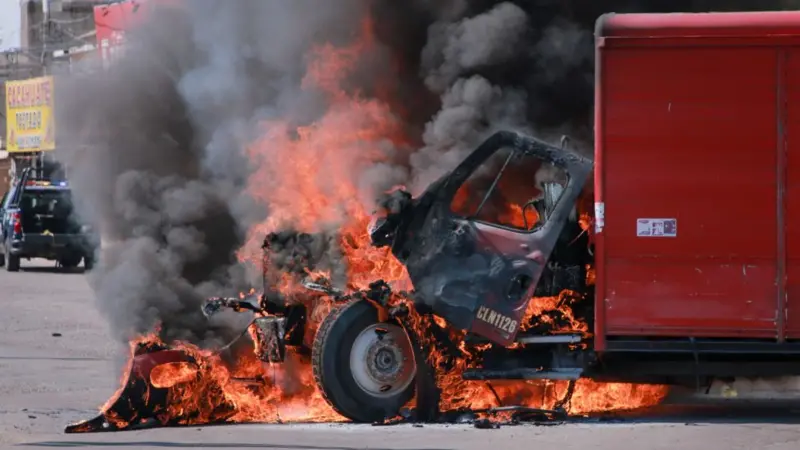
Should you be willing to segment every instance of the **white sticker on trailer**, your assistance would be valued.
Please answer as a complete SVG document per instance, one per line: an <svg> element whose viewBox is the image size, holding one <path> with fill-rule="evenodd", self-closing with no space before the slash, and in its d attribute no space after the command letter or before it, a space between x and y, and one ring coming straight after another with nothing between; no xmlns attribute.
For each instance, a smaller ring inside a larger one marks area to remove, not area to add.
<svg viewBox="0 0 800 450"><path fill-rule="evenodd" d="M604 228L604 202L595 202L594 206L595 224L595 233L601 233Z"/></svg>
<svg viewBox="0 0 800 450"><path fill-rule="evenodd" d="M677 219L673 218L664 219L662 218L639 218L636 225L637 233L637 237L677 237Z"/></svg>

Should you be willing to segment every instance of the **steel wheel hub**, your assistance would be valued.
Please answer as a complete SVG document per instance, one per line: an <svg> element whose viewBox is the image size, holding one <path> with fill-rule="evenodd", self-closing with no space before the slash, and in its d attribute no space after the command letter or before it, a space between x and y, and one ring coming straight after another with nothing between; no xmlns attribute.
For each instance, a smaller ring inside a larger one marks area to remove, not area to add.
<svg viewBox="0 0 800 450"><path fill-rule="evenodd" d="M405 331L397 325L385 323L371 325L362 331L356 338L351 349L350 360L350 366L354 380L359 387L371 396L380 397L389 397L395 395L404 390L410 385L416 374L416 365L410 340Z"/></svg>

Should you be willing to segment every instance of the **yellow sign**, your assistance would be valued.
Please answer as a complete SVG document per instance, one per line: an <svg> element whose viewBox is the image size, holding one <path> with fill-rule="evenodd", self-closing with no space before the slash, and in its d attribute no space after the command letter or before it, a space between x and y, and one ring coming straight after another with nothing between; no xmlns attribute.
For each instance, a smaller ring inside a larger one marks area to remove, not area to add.
<svg viewBox="0 0 800 450"><path fill-rule="evenodd" d="M55 150L55 127L53 115L53 106L54 84L51 76L15 81L6 81L5 86L6 92L7 152L30 152Z"/></svg>

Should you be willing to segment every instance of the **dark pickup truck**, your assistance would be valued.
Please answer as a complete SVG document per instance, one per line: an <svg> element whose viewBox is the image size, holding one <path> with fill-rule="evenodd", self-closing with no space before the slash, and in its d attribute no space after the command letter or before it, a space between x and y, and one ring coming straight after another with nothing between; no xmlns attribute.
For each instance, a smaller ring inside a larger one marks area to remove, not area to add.
<svg viewBox="0 0 800 450"><path fill-rule="evenodd" d="M5 266L9 272L19 271L21 259L42 258L56 261L64 268L76 268L83 259L85 270L91 270L94 262L95 240L88 226L80 225L73 213L71 191L66 181L59 181L32 179L26 172L3 198L0 208L0 267Z"/></svg>

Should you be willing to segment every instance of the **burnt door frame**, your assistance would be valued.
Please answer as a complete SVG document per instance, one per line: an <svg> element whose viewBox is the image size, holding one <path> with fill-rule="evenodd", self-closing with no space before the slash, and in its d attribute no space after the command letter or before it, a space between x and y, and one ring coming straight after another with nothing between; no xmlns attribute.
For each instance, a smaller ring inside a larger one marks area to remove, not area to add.
<svg viewBox="0 0 800 450"><path fill-rule="evenodd" d="M407 266L416 290L433 310L458 328L466 329L482 335L499 344L508 345L513 342L519 329L519 323L559 236L593 168L591 159L531 137L508 131L500 131L488 138L436 187L425 223L415 237L415 247L422 249L408 260ZM522 231L456 215L450 208L456 194L469 177L500 150L508 147L521 155L535 157L564 171L569 177L557 204L541 227L532 231ZM520 281L521 286L514 292L515 280Z"/></svg>

